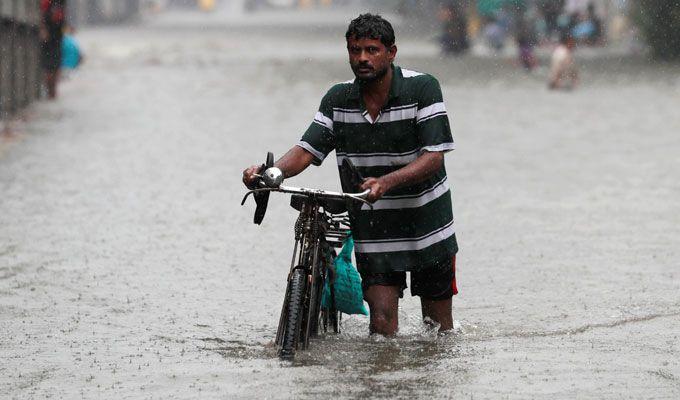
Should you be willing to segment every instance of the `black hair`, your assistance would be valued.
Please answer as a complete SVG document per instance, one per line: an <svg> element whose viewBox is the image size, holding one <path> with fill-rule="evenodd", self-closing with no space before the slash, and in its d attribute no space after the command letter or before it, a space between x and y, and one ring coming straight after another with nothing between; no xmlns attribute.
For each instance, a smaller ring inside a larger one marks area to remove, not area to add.
<svg viewBox="0 0 680 400"><path fill-rule="evenodd" d="M353 37L356 39L378 39L387 47L391 47L395 42L395 36L394 31L390 23L379 15L367 13L365 14L361 14L350 23L345 36L347 41L348 40Z"/></svg>

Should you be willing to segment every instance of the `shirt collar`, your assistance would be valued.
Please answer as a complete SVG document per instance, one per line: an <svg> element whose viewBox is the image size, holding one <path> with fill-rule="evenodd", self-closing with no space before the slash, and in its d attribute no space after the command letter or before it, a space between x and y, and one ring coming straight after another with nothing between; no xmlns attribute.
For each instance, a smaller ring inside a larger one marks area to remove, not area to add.
<svg viewBox="0 0 680 400"><path fill-rule="evenodd" d="M393 74L389 93L388 100L399 97L401 91L403 78L401 68L392 64L391 66ZM350 89L349 96L350 99L360 100L361 88L361 84L359 80L355 78L352 85Z"/></svg>
<svg viewBox="0 0 680 400"><path fill-rule="evenodd" d="M402 75L401 68L392 64L391 67L393 72L391 85L388 98L390 100L399 97L401 93L403 77Z"/></svg>

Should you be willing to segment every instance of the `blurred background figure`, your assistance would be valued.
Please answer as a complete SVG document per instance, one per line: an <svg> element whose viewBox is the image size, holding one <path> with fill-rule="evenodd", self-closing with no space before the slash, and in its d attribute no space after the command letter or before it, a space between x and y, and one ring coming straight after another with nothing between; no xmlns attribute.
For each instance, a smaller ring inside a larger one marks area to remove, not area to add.
<svg viewBox="0 0 680 400"><path fill-rule="evenodd" d="M600 45L604 43L603 28L603 23L601 18L596 11L595 3L591 1L586 3L582 1L571 0L566 4L562 18L562 28L568 30L578 44L596 45Z"/></svg>
<svg viewBox="0 0 680 400"><path fill-rule="evenodd" d="M59 74L59 70L61 63L61 57L63 30L65 18L65 14L66 0L41 0L40 6L41 14L40 34L41 42L41 63L45 76L45 82L49 99L55 99L57 95L57 85Z"/></svg>
<svg viewBox="0 0 680 400"><path fill-rule="evenodd" d="M314 3L309 0L304 1L288 0L244 0L244 10L249 12L256 11L263 9L291 9L296 7L305 8L311 7Z"/></svg>
<svg viewBox="0 0 680 400"><path fill-rule="evenodd" d="M574 27L572 33L577 41L592 45L601 44L603 39L602 34L602 22L596 13L594 4L592 2L588 4L586 13L580 13L578 22Z"/></svg>
<svg viewBox="0 0 680 400"><path fill-rule="evenodd" d="M215 7L215 0L198 0L198 4L200 9L207 12L209 11L213 11Z"/></svg>
<svg viewBox="0 0 680 400"><path fill-rule="evenodd" d="M547 39L550 40L557 37L559 30L558 19L564 7L564 0L538 0L537 5L543 17L545 25L545 34Z"/></svg>
<svg viewBox="0 0 680 400"><path fill-rule="evenodd" d="M526 71L531 72L538 64L534 53L534 49L536 42L536 37L533 24L523 18L520 18L516 27L516 39L518 51L518 55L520 64Z"/></svg>
<svg viewBox="0 0 680 400"><path fill-rule="evenodd" d="M438 18L442 25L442 33L440 40L442 52L447 55L458 55L463 53L469 48L468 33L468 27L467 18L459 1L451 1L443 2L439 7Z"/></svg>
<svg viewBox="0 0 680 400"><path fill-rule="evenodd" d="M487 18L487 22L483 30L483 34L488 44L493 50L498 51L503 50L509 29L509 21L507 17L504 13L498 13L501 15L495 16L491 16Z"/></svg>
<svg viewBox="0 0 680 400"><path fill-rule="evenodd" d="M76 69L83 62L83 55L79 44L75 38L75 30L72 26L68 25L64 28L64 32L61 47L61 67L62 71L68 73Z"/></svg>
<svg viewBox="0 0 680 400"><path fill-rule="evenodd" d="M555 49L552 54L548 87L553 90L558 89L570 90L576 87L578 83L578 71L574 61L573 53L575 46L575 42L570 33L566 31L561 34L560 43Z"/></svg>

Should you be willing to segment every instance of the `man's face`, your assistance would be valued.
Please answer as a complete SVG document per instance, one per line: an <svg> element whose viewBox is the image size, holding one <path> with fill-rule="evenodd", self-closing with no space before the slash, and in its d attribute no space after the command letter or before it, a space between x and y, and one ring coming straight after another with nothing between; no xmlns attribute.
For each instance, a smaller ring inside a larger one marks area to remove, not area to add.
<svg viewBox="0 0 680 400"><path fill-rule="evenodd" d="M383 77L387 72L396 55L396 46L386 47L379 39L369 39L365 38L359 39L352 37L347 40L347 46L351 68L358 79L365 82L369 82L377 80Z"/></svg>

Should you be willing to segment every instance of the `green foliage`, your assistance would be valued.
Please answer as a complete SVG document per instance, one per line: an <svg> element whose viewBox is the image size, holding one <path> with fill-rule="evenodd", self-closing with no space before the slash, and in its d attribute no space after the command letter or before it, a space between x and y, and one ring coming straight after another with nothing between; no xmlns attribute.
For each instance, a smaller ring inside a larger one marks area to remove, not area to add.
<svg viewBox="0 0 680 400"><path fill-rule="evenodd" d="M675 59L680 59L680 0L639 0L634 7L634 17L652 50L653 55L657 58L666 60Z"/></svg>

